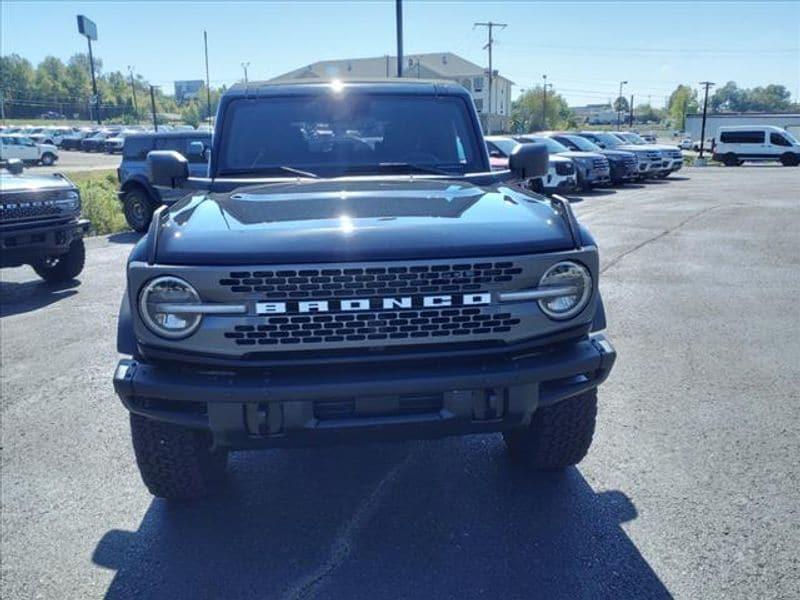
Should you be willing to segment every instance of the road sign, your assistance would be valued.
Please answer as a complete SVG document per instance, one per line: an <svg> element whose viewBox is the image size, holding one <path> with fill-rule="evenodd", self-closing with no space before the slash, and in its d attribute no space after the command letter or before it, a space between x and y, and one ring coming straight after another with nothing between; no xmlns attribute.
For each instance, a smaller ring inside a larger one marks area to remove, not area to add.
<svg viewBox="0 0 800 600"><path fill-rule="evenodd" d="M80 34L86 36L90 40L97 41L97 29L95 24L92 20L87 17L83 15L78 15L77 18L78 26L78 30Z"/></svg>

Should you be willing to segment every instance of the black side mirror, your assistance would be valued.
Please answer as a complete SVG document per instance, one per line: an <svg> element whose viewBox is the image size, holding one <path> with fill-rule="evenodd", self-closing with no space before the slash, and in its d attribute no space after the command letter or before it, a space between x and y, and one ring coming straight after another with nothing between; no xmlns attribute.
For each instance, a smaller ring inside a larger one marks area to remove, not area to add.
<svg viewBox="0 0 800 600"><path fill-rule="evenodd" d="M549 153L545 144L541 143L527 143L519 145L514 149L509 157L509 167L513 174L520 179L525 180L536 178L543 177L547 174L549 166Z"/></svg>
<svg viewBox="0 0 800 600"><path fill-rule="evenodd" d="M7 162L7 169L10 173L14 175L18 175L22 173L24 169L23 162L19 159L9 159Z"/></svg>
<svg viewBox="0 0 800 600"><path fill-rule="evenodd" d="M189 155L199 157L204 161L208 161L210 149L207 145L200 141L192 141L189 145Z"/></svg>
<svg viewBox="0 0 800 600"><path fill-rule="evenodd" d="M148 178L153 185L172 188L179 187L189 178L189 165L187 159L182 155L175 151L150 151L147 156L147 164Z"/></svg>

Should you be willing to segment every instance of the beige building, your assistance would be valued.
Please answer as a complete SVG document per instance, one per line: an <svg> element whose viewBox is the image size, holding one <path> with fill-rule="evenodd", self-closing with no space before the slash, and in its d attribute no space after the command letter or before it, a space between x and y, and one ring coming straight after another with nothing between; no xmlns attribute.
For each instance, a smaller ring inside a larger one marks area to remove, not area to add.
<svg viewBox="0 0 800 600"><path fill-rule="evenodd" d="M457 82L469 90L485 131L497 132L508 129L511 109L512 81L498 74L496 69L492 83L491 102L489 96L489 74L487 69L449 52L405 55L403 62L403 76L407 78L436 79L445 79ZM297 79L317 78L324 79L342 79L396 77L398 58L386 55L378 57L319 61L273 78L271 82L289 81Z"/></svg>

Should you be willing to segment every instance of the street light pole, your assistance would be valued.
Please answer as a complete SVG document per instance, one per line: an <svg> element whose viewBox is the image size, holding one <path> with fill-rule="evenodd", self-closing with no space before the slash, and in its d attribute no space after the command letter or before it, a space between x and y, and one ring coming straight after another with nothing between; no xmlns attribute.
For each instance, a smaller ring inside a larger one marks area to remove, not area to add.
<svg viewBox="0 0 800 600"><path fill-rule="evenodd" d="M493 82L492 48L494 43L492 32L494 27L501 29L507 28L507 24L503 23L490 22L476 22L473 27L486 27L488 31L488 42L482 49L488 49L489 72L488 75L488 103L486 124L487 126L487 133L491 133L492 100Z"/></svg>
<svg viewBox="0 0 800 600"><path fill-rule="evenodd" d="M243 69L244 73L244 82L246 86L248 83L248 68L250 63L248 62L242 62L241 65Z"/></svg>
<svg viewBox="0 0 800 600"><path fill-rule="evenodd" d="M621 127L621 108L622 90L623 86L629 82L627 81L620 81L619 88L619 93L617 101L617 105L618 111L617 128L620 129Z"/></svg>
<svg viewBox="0 0 800 600"><path fill-rule="evenodd" d="M713 82L708 81L704 81L699 83L705 87L704 99L702 120L701 131L701 136L699 156L698 158L703 159L705 137L707 110L709 88L715 85Z"/></svg>
<svg viewBox="0 0 800 600"><path fill-rule="evenodd" d="M544 81L543 86L543 104L542 117L543 129L547 129L547 92L548 86L551 90L553 85L547 82L547 76L546 74L542 76Z"/></svg>
<svg viewBox="0 0 800 600"><path fill-rule="evenodd" d="M207 109L209 124L211 123L211 108L210 85L209 71L208 60L208 50L207 37L207 33L204 29L204 39L205 61L206 78L207 104Z"/></svg>
<svg viewBox="0 0 800 600"><path fill-rule="evenodd" d="M135 117L138 122L138 110L137 99L135 90L134 77L133 73L134 69L132 66L128 65L128 70L130 78L130 82L134 109Z"/></svg>

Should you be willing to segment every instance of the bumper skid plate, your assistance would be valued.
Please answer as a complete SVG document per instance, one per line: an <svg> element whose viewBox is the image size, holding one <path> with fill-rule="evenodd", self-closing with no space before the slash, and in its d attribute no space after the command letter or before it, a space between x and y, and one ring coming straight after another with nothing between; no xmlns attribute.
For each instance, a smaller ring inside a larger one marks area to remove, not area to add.
<svg viewBox="0 0 800 600"><path fill-rule="evenodd" d="M208 372L159 366L122 358L114 374L114 389L130 412L171 423L210 430L218 445L237 448L316 445L366 439L415 439L504 430L528 424L537 407L553 404L597 387L608 376L616 357L616 351L601 333L550 352L513 359L435 365L415 363L382 371L353 367L303 369L291 368L269 371Z"/></svg>

